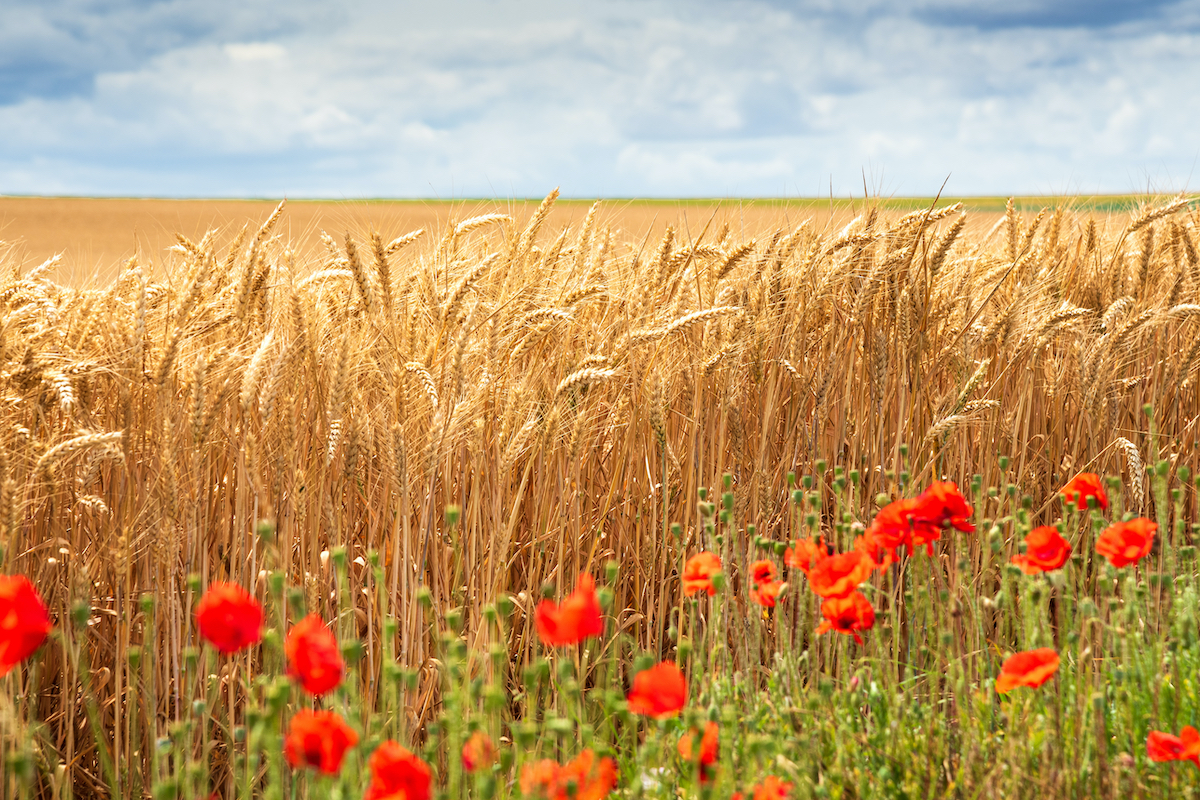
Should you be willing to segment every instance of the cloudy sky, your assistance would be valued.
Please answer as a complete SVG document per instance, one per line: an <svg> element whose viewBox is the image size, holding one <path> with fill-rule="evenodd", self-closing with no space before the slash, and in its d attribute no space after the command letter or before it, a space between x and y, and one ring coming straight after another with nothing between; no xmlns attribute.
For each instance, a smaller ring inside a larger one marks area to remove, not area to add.
<svg viewBox="0 0 1200 800"><path fill-rule="evenodd" d="M444 0L439 2L198 0L4 0L0 9L0 193L162 196L477 197L540 196L559 185L565 196L804 196L871 192L886 195L931 195L947 179L951 194L1171 192L1200 185L1200 0L638 0L607 2Z"/></svg>

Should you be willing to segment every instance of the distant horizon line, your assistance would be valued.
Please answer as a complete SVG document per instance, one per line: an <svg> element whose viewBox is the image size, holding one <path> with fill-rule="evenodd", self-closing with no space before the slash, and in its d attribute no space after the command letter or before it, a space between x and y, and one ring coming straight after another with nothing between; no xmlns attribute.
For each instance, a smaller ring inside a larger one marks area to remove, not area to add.
<svg viewBox="0 0 1200 800"><path fill-rule="evenodd" d="M1014 202L1066 200L1081 201L1087 207L1119 205L1124 202L1133 203L1152 198L1170 198L1185 196L1190 193L1138 192L1108 193L1053 193L921 195L866 196L858 195L790 196L729 196L707 195L681 196L558 196L556 203L592 203L596 202L686 205L707 205L731 202L754 204L791 204L809 206L831 203L835 205L874 202L886 207L908 206L932 203L936 199L938 204L962 203L972 207L1003 205L1011 198ZM541 203L545 196L472 196L451 198L370 196L357 198L325 196L224 196L36 194L0 192L0 199L42 200L267 203L278 203L285 200L289 203L378 204L430 204ZM1200 194L1195 194L1189 202L1200 201Z"/></svg>

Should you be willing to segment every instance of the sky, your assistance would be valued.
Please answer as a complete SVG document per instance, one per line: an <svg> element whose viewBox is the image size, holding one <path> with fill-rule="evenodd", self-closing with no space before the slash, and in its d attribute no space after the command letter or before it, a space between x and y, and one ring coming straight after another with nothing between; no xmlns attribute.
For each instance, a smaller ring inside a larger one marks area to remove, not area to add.
<svg viewBox="0 0 1200 800"><path fill-rule="evenodd" d="M900 196L946 194L1083 194L1182 191L1200 183L1200 0L638 0L606 2L446 0L434 3L308 0L4 0L0 9L0 194L193 197L464 198L540 197L557 186L567 197Z"/></svg>

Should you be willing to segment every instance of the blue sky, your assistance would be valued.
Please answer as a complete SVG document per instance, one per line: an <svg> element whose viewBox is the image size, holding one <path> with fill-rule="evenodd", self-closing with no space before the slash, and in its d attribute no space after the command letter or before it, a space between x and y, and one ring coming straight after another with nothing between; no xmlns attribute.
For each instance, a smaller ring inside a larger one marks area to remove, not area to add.
<svg viewBox="0 0 1200 800"><path fill-rule="evenodd" d="M447 0L437 3L217 0L4 0L0 13L0 194L316 197L536 197L559 185L565 196L786 196L875 192L885 195L931 195L948 178L952 194L1168 192L1194 188L1200 177L1200 0L1095 0L975 2L968 0L725 0L590 2Z"/></svg>

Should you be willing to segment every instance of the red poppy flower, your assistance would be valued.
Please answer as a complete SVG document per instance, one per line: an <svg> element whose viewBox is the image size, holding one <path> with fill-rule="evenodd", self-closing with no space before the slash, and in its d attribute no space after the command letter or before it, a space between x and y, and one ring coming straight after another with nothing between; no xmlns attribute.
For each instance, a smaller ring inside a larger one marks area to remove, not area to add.
<svg viewBox="0 0 1200 800"><path fill-rule="evenodd" d="M821 606L821 612L825 619L815 631L819 635L831 630L850 635L861 645L863 641L858 631L867 630L873 627L875 619L875 611L867 599L860 591L855 591L845 597L834 597L824 600Z"/></svg>
<svg viewBox="0 0 1200 800"><path fill-rule="evenodd" d="M467 739L462 748L461 758L463 769L470 774L481 768L486 769L496 762L497 756L496 747L488 735L483 730L477 730Z"/></svg>
<svg viewBox="0 0 1200 800"><path fill-rule="evenodd" d="M919 501L916 497L893 501L880 509L865 535L866 540L875 548L889 552L892 557L884 561L874 559L885 567L895 558L897 549L904 546L911 555L913 547L913 516L919 507ZM922 539L926 538L930 535L940 535L940 530L935 529L923 532Z"/></svg>
<svg viewBox="0 0 1200 800"><path fill-rule="evenodd" d="M771 608L775 607L777 600L783 589L783 583L777 581L777 568L770 560L760 560L751 565L751 584L750 595L755 602L766 608Z"/></svg>
<svg viewBox="0 0 1200 800"><path fill-rule="evenodd" d="M364 800L430 800L431 769L425 762L392 739L382 743L371 756L368 764L371 775L371 781L364 796Z"/></svg>
<svg viewBox="0 0 1200 800"><path fill-rule="evenodd" d="M752 800L786 800L792 791L793 784L785 781L775 776L768 776L752 788Z"/></svg>
<svg viewBox="0 0 1200 800"><path fill-rule="evenodd" d="M885 570L892 562L892 552L877 541L873 535L870 528L862 534L856 537L852 549L863 553L875 564L874 569Z"/></svg>
<svg viewBox="0 0 1200 800"><path fill-rule="evenodd" d="M684 596L691 596L703 590L710 596L715 595L716 590L712 582L713 576L721 572L722 566L719 556L707 551L703 551L690 558L685 564L682 579Z"/></svg>
<svg viewBox="0 0 1200 800"><path fill-rule="evenodd" d="M829 556L819 562L809 572L809 583L814 592L823 598L846 597L856 590L858 586L869 578L876 565L868 555L860 550L852 550L848 552Z"/></svg>
<svg viewBox="0 0 1200 800"><path fill-rule="evenodd" d="M694 739L699 735L695 728L690 730L681 737L677 747L680 757L694 765L698 771L701 784L707 784L714 778L719 752L719 729L717 723L709 721L706 725L697 750Z"/></svg>
<svg viewBox="0 0 1200 800"><path fill-rule="evenodd" d="M1147 740L1147 754L1150 760L1158 762L1178 760L1190 760L1200 768L1200 733L1193 726L1185 726L1178 737L1168 733L1157 731L1150 731Z"/></svg>
<svg viewBox="0 0 1200 800"><path fill-rule="evenodd" d="M784 561L788 566L799 569L807 576L814 564L828 555L823 540L815 540L810 537L796 540L795 545L786 549L784 556Z"/></svg>
<svg viewBox="0 0 1200 800"><path fill-rule="evenodd" d="M609 756L597 759L592 749L586 749L564 766L548 759L526 764L522 770L520 786L523 795L544 800L603 800L617 784L616 763Z"/></svg>
<svg viewBox="0 0 1200 800"><path fill-rule="evenodd" d="M6 576L0 574L0 677L9 673L14 667L37 651L53 628L48 611L36 589L25 575Z"/></svg>
<svg viewBox="0 0 1200 800"><path fill-rule="evenodd" d="M1041 526L1032 530L1025 538L1026 550L1024 554L1014 555L1011 559L1024 573L1029 575L1061 569L1072 553L1071 545L1061 536L1054 526Z"/></svg>
<svg viewBox="0 0 1200 800"><path fill-rule="evenodd" d="M687 694L686 680L682 672L673 662L665 661L640 672L634 678L632 686L627 698L630 712L659 718L674 715L686 705Z"/></svg>
<svg viewBox="0 0 1200 800"><path fill-rule="evenodd" d="M334 635L317 614L311 614L293 626L285 640L285 651L287 662L287 674L298 681L308 693L319 696L331 691L340 684L344 673L344 664Z"/></svg>
<svg viewBox="0 0 1200 800"><path fill-rule="evenodd" d="M1065 502L1073 502L1080 510L1089 508L1088 498L1096 498L1098 509L1108 509L1108 500L1099 475L1092 473L1080 473L1070 480L1059 492Z"/></svg>
<svg viewBox="0 0 1200 800"><path fill-rule="evenodd" d="M1005 693L1019 686L1027 686L1031 688L1038 688L1051 678L1058 670L1060 659L1056 652L1049 648L1041 648L1036 650L1019 652L1009 657L1002 666L1001 671L995 682L995 688L998 693Z"/></svg>
<svg viewBox="0 0 1200 800"><path fill-rule="evenodd" d="M200 634L222 653L233 653L250 646L260 641L263 622L263 608L243 587L230 583L218 582L211 585L196 606L195 614Z"/></svg>
<svg viewBox="0 0 1200 800"><path fill-rule="evenodd" d="M580 574L575 590L558 606L549 600L543 600L538 606L535 613L535 621L539 637L543 644L556 647L576 644L587 638L601 635L604 626L598 596L595 589L594 579L588 574Z"/></svg>
<svg viewBox="0 0 1200 800"><path fill-rule="evenodd" d="M1114 567L1121 568L1137 562L1148 554L1152 547L1157 524L1145 518L1136 518L1128 521L1116 523L1104 530L1096 542L1096 552L1107 558Z"/></svg>
<svg viewBox="0 0 1200 800"><path fill-rule="evenodd" d="M342 717L332 711L314 711L306 709L299 711L292 717L284 744L284 755L293 767L309 766L329 775L337 774L340 770L345 753L358 742L358 736Z"/></svg>
<svg viewBox="0 0 1200 800"><path fill-rule="evenodd" d="M965 533L975 532L975 526L968 520L974 512L972 507L954 482L933 481L930 485L917 499L916 509L913 515L914 521L919 528L924 523L939 529L951 527Z"/></svg>

